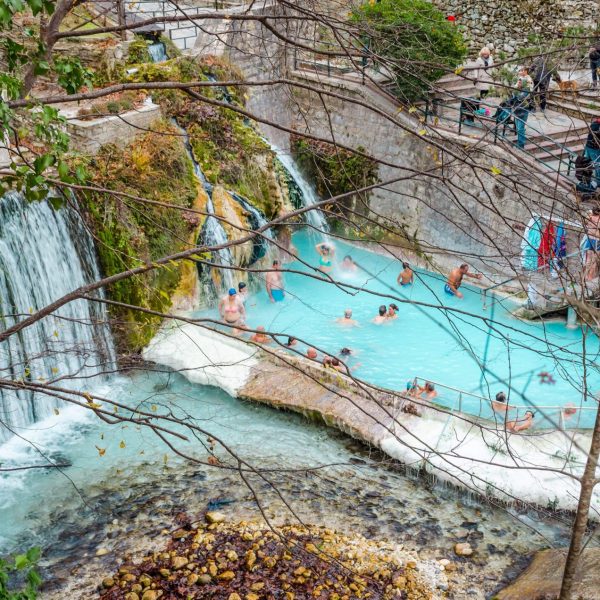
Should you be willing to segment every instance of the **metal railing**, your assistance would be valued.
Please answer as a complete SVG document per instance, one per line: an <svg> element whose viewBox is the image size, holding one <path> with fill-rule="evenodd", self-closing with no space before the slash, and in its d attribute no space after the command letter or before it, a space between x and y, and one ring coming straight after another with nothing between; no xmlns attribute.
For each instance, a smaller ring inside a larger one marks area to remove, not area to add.
<svg viewBox="0 0 600 600"><path fill-rule="evenodd" d="M492 125L485 130L493 135L493 142L497 143L499 139L516 146L515 140L510 140L506 134L506 130L511 129L516 136L516 128L514 111L509 107L501 107L475 98L460 96L456 96L447 101L437 98L427 98L425 102L425 109L423 113L426 121L433 119L438 123L444 120L450 123L458 123L458 133L461 134L465 121L470 120L473 126L488 124ZM543 160L536 156L532 148L521 148L522 151L538 162L575 184L576 180L572 173L578 153L530 124L526 123L527 132L526 143L532 145L544 155ZM466 108L469 104L496 110L496 117L479 114L473 110ZM440 108L459 113L457 118L450 118L439 114ZM558 160L558 168L550 163ZM563 133L568 134L569 129Z"/></svg>
<svg viewBox="0 0 600 600"><path fill-rule="evenodd" d="M433 384L437 395L428 402L439 405L453 413L460 413L474 416L496 427L503 428L510 428L509 424L513 422L521 423L528 411L535 413L532 429L538 430L556 429L560 430L571 429L588 429L592 428L597 407L583 407L571 405L566 406L552 405L518 405L508 402L505 409L502 404L492 399L429 379L416 377L413 380L413 390L407 391L407 396L416 400L424 401L423 392L416 394L414 390L425 387L427 383ZM473 411L472 406L477 407Z"/></svg>

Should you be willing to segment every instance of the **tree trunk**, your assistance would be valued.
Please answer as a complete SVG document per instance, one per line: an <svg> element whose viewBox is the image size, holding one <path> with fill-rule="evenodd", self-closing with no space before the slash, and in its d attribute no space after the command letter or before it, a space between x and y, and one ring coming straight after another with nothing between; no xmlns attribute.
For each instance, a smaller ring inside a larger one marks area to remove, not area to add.
<svg viewBox="0 0 600 600"><path fill-rule="evenodd" d="M592 493L595 486L596 470L600 453L600 409L598 409L593 432L591 444L585 469L581 481L581 488L578 506L572 530L572 536L564 570L559 600L571 600L571 596L574 578L582 549L582 545L587 526Z"/></svg>
<svg viewBox="0 0 600 600"><path fill-rule="evenodd" d="M40 33L40 40L45 44L45 51L43 57L44 60L49 61L52 55L53 48L57 40L57 36L61 24L63 20L72 8L75 0L59 0L56 5L55 10L47 24L42 25ZM25 73L23 81L22 96L24 99L28 96L37 78L35 71L35 64L31 64Z"/></svg>

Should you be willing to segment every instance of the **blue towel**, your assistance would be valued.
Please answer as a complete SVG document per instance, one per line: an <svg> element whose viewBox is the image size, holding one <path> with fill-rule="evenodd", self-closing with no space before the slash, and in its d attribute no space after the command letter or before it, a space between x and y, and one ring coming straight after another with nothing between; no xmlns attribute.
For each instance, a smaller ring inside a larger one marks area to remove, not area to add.
<svg viewBox="0 0 600 600"><path fill-rule="evenodd" d="M525 270L535 271L538 267L538 250L540 246L542 237L542 223L540 217L534 217L530 223L524 234L524 238L521 245L522 251L522 265Z"/></svg>

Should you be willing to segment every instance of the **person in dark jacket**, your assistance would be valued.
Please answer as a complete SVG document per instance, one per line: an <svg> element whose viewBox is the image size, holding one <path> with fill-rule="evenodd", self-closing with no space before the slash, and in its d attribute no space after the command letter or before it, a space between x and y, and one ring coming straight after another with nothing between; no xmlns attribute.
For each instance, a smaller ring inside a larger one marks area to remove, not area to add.
<svg viewBox="0 0 600 600"><path fill-rule="evenodd" d="M595 172L595 178L597 183L600 183L600 118L594 118L590 126L585 148L585 156L592 161Z"/></svg>
<svg viewBox="0 0 600 600"><path fill-rule="evenodd" d="M597 87L598 74L598 70L600 67L600 41L596 45L591 47L589 52L590 66L591 71L592 75L592 83L593 87Z"/></svg>
<svg viewBox="0 0 600 600"><path fill-rule="evenodd" d="M533 91L534 97L542 111L546 111L547 98L547 94L551 79L553 79L559 84L561 79L557 69L550 61L547 56L541 55L534 60L530 69L530 74L534 83Z"/></svg>

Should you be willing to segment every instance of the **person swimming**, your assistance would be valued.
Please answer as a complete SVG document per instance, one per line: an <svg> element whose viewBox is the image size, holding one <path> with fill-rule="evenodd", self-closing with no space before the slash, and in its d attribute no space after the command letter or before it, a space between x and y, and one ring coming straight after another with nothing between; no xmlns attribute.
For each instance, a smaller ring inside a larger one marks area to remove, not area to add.
<svg viewBox="0 0 600 600"><path fill-rule="evenodd" d="M286 347L290 348L297 345L297 339L294 337L289 336L288 339L287 343L285 345Z"/></svg>
<svg viewBox="0 0 600 600"><path fill-rule="evenodd" d="M401 286L408 286L413 284L414 280L414 273L410 266L408 262L402 262L403 270L398 276L397 281Z"/></svg>
<svg viewBox="0 0 600 600"><path fill-rule="evenodd" d="M315 247L320 256L319 261L319 268L322 272L327 273L331 272L333 265L333 257L335 253L333 246L327 243L318 243Z"/></svg>
<svg viewBox="0 0 600 600"><path fill-rule="evenodd" d="M325 356L323 360L323 365L326 367L332 368L338 371L346 371L346 368L340 362L336 357Z"/></svg>
<svg viewBox="0 0 600 600"><path fill-rule="evenodd" d="M265 334L265 326L258 326L256 329L256 333L249 339L256 343L265 344L270 343L271 339Z"/></svg>
<svg viewBox="0 0 600 600"><path fill-rule="evenodd" d="M229 325L242 327L246 315L243 302L237 297L237 292L234 288L230 288L227 295L220 300L218 308L222 320ZM233 333L239 333L238 329L234 327Z"/></svg>
<svg viewBox="0 0 600 600"><path fill-rule="evenodd" d="M383 324L387 319L387 308L384 304L379 307L379 314L371 321L375 324Z"/></svg>
<svg viewBox="0 0 600 600"><path fill-rule="evenodd" d="M517 433L517 432L524 431L530 429L533 425L533 421L535 414L532 410L526 411L523 419L516 419L513 421L507 423L506 426L507 430Z"/></svg>
<svg viewBox="0 0 600 600"><path fill-rule="evenodd" d="M393 303L391 304L390 304L387 312L386 317L388 320L392 320L398 318L397 312L399 309L397 305Z"/></svg>
<svg viewBox="0 0 600 600"><path fill-rule="evenodd" d="M352 318L352 310L347 308L344 312L344 316L336 319L336 323L341 325L350 327L359 326L358 322Z"/></svg>
<svg viewBox="0 0 600 600"><path fill-rule="evenodd" d="M265 278L266 290L271 302L280 302L284 300L285 294L284 289L283 276L280 270L280 264L278 260L274 260L272 264L272 270L267 273Z"/></svg>
<svg viewBox="0 0 600 600"><path fill-rule="evenodd" d="M343 260L341 264L341 268L346 271L355 271L357 270L357 266L350 255L346 255Z"/></svg>
<svg viewBox="0 0 600 600"><path fill-rule="evenodd" d="M309 347L306 352L306 357L312 360L317 360L318 354L316 350L314 348L310 347Z"/></svg>
<svg viewBox="0 0 600 600"><path fill-rule="evenodd" d="M469 271L469 267L465 262L458 267L452 270L449 275L444 288L445 293L451 296L455 296L461 299L465 296L459 291L462 281L465 276L471 278L480 280L482 278L482 274L471 274Z"/></svg>
<svg viewBox="0 0 600 600"><path fill-rule="evenodd" d="M505 413L509 410L513 408L507 404L507 398L505 393L501 391L496 394L495 398L492 402L492 408L495 412L500 413Z"/></svg>
<svg viewBox="0 0 600 600"><path fill-rule="evenodd" d="M416 395L421 397L422 399L430 401L437 397L438 394L434 386L431 382L426 382L424 386L419 386L417 390L417 394Z"/></svg>

